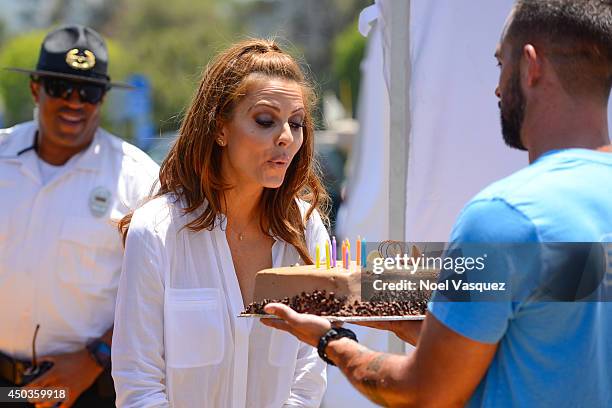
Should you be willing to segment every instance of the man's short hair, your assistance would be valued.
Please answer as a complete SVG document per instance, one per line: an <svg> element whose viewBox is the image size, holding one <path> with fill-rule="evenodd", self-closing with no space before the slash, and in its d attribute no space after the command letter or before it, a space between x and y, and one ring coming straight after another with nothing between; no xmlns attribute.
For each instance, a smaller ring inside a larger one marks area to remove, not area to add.
<svg viewBox="0 0 612 408"><path fill-rule="evenodd" d="M591 95L601 97L607 102L612 84L612 0L517 0L512 21L507 31L506 38L512 47L513 55L519 57L525 44L533 44L537 51L543 54L550 60L566 91L575 96Z"/></svg>

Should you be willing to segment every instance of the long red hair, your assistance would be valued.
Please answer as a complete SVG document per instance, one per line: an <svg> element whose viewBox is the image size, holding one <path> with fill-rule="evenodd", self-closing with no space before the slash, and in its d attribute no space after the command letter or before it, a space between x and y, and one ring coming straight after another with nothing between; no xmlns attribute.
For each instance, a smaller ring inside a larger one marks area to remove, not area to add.
<svg viewBox="0 0 612 408"><path fill-rule="evenodd" d="M186 203L185 213L192 213L206 204L200 216L185 226L193 231L212 230L218 215L222 213L223 192L231 187L224 182L221 172L221 158L222 150L215 141L222 123L229 120L236 105L247 92L247 76L257 74L294 81L301 86L306 111L303 124L303 144L291 162L281 186L277 188L264 188L260 203L262 217L261 230L267 234L269 230L275 236L294 246L305 263L312 263L305 240L305 222L316 209L325 221L329 199L321 182L319 168L314 157L314 127L312 113L315 101L313 89L308 83L297 62L272 40L251 39L238 43L218 55L204 71L199 85L181 127L176 141L161 166L159 178L160 187L154 197L171 193ZM119 229L125 242L132 214L128 214L119 222ZM301 199L309 203L309 208L303 218L296 199Z"/></svg>

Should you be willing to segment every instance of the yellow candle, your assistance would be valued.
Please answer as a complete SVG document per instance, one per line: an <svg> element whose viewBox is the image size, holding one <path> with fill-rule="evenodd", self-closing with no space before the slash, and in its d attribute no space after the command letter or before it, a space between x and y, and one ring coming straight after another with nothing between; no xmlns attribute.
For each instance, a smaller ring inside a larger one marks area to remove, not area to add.
<svg viewBox="0 0 612 408"><path fill-rule="evenodd" d="M315 259L316 257L316 268L318 269L320 266L320 246L318 243L316 246Z"/></svg>
<svg viewBox="0 0 612 408"><path fill-rule="evenodd" d="M349 269L350 269L350 242L348 238L346 238L346 245L347 257L346 268Z"/></svg>
<svg viewBox="0 0 612 408"><path fill-rule="evenodd" d="M330 245L329 241L326 241L325 247L326 261L326 269L330 269Z"/></svg>

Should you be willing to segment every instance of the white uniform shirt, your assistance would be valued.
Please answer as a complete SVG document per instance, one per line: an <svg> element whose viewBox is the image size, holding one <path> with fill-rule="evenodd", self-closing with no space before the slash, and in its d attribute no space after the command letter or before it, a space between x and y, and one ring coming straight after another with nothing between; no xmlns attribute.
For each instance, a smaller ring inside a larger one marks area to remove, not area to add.
<svg viewBox="0 0 612 408"><path fill-rule="evenodd" d="M46 184L42 182L38 157L33 148L37 126L33 121L0 131L0 351L17 358L30 360L32 352L32 341L36 325L41 324L35 347L39 356L76 351L105 333L113 324L115 301L123 250L120 236L114 223L147 196L158 173L158 166L143 152L101 129L97 131L91 144L86 150L71 158Z"/></svg>
<svg viewBox="0 0 612 408"><path fill-rule="evenodd" d="M135 212L130 226L118 295L112 353L112 372L116 387L118 407L232 407L277 408L285 406L318 407L326 384L325 364L318 356L316 350L284 332L272 329L255 320L237 317L244 309L239 284L236 277L222 217L218 217L218 225L211 231L205 230L194 233L182 227L196 216L182 214L182 210L165 195L148 203ZM277 239L272 246L273 267L287 266L299 262L299 255L293 246ZM309 252L313 253L317 243L324 244L329 237L317 212L307 221L306 238Z"/></svg>

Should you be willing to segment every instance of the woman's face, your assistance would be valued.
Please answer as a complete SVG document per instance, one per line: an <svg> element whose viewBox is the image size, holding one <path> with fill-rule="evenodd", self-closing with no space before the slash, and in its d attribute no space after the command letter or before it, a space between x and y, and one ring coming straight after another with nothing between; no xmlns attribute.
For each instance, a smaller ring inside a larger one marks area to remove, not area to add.
<svg viewBox="0 0 612 408"><path fill-rule="evenodd" d="M303 125L305 113L301 86L294 81L258 75L247 79L250 83L246 94L235 107L230 120L223 125L219 137L224 145L222 159L222 173L225 180L235 186L242 187L253 186L271 188L277 188L282 184L286 172L291 162L303 143Z"/></svg>

